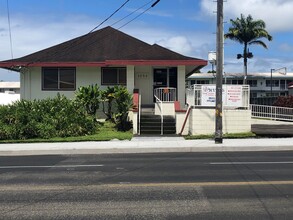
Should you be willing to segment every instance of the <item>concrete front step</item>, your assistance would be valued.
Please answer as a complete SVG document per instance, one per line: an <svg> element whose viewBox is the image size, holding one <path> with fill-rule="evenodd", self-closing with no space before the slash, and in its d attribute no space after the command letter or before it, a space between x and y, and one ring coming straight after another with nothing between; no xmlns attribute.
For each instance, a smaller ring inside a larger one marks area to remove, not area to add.
<svg viewBox="0 0 293 220"><path fill-rule="evenodd" d="M153 134L160 135L161 133L161 116L159 115L143 114L142 116L141 114L140 129L140 133L143 134ZM163 116L163 134L176 134L176 125L175 118L172 116Z"/></svg>
<svg viewBox="0 0 293 220"><path fill-rule="evenodd" d="M145 131L141 131L141 135L159 135L161 134L161 130L157 131L158 130L150 130L152 131L147 130ZM175 131L167 131L163 130L163 135L168 134L173 135L177 132Z"/></svg>

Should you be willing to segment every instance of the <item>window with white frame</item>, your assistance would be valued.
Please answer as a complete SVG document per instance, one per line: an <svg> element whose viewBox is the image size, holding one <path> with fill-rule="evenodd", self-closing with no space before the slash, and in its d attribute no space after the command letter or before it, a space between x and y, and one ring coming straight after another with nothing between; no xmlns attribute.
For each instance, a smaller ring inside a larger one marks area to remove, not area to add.
<svg viewBox="0 0 293 220"><path fill-rule="evenodd" d="M247 80L247 84L251 86L252 87L257 87L257 80Z"/></svg>
<svg viewBox="0 0 293 220"><path fill-rule="evenodd" d="M106 68L102 68L102 85L126 85L126 68L124 68L118 67L120 68L114 67L108 67Z"/></svg>
<svg viewBox="0 0 293 220"><path fill-rule="evenodd" d="M195 83L200 84L209 84L209 80L197 80L197 82Z"/></svg>
<svg viewBox="0 0 293 220"><path fill-rule="evenodd" d="M272 85L273 88L274 87L279 87L279 80L273 80L266 80L266 87L271 87L271 86ZM272 81L272 84L271 84L271 81Z"/></svg>
<svg viewBox="0 0 293 220"><path fill-rule="evenodd" d="M196 84L196 80L190 80L190 83L191 85Z"/></svg>
<svg viewBox="0 0 293 220"><path fill-rule="evenodd" d="M243 84L243 80L231 79L225 79L227 80L223 79L223 84L234 85L242 85Z"/></svg>
<svg viewBox="0 0 293 220"><path fill-rule="evenodd" d="M63 91L74 91L76 87L76 68L72 67L46 67L42 68L42 90Z"/></svg>

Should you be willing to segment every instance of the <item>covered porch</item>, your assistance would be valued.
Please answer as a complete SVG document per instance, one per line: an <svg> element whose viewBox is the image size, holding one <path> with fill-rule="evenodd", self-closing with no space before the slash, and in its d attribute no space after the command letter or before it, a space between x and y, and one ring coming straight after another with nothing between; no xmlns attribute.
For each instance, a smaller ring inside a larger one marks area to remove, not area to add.
<svg viewBox="0 0 293 220"><path fill-rule="evenodd" d="M142 106L149 106L154 105L157 101L155 96L162 101L166 102L170 102L179 101L184 108L185 100L185 95L186 79L194 70L203 67L200 65L175 65L171 66L153 65L148 66L142 65L133 66L127 65L127 81L126 86L130 92L134 91L138 91L141 96L141 102Z"/></svg>

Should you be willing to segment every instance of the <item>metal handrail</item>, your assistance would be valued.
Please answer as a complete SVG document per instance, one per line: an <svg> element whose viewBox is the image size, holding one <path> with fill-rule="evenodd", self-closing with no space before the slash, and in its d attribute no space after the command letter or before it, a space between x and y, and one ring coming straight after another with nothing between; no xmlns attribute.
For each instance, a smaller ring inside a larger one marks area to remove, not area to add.
<svg viewBox="0 0 293 220"><path fill-rule="evenodd" d="M177 88L167 87L162 87L158 88L155 88L154 91L154 95L158 97L161 101L166 102L173 102L177 100L176 89Z"/></svg>
<svg viewBox="0 0 293 220"><path fill-rule="evenodd" d="M159 102L160 103L161 117L161 135L163 135L163 103L155 94L154 96L156 100L156 102Z"/></svg>
<svg viewBox="0 0 293 220"><path fill-rule="evenodd" d="M293 123L293 108L279 107L275 106L257 105L252 104L250 105L251 113L253 118L262 118L274 120L288 121L292 121Z"/></svg>
<svg viewBox="0 0 293 220"><path fill-rule="evenodd" d="M138 125L138 135L140 135L141 129L141 112L142 114L141 105L141 94L139 94L139 110Z"/></svg>

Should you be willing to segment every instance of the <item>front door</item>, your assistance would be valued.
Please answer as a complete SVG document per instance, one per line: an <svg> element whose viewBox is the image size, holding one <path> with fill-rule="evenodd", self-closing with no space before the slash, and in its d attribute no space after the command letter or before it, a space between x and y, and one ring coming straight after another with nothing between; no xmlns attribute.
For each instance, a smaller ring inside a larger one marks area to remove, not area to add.
<svg viewBox="0 0 293 220"><path fill-rule="evenodd" d="M155 68L154 71L154 75L153 80L154 78L153 87L153 92L154 90L154 89L164 87L170 87L178 89L177 88L177 67L173 67L171 68ZM155 100L154 101L155 103Z"/></svg>

